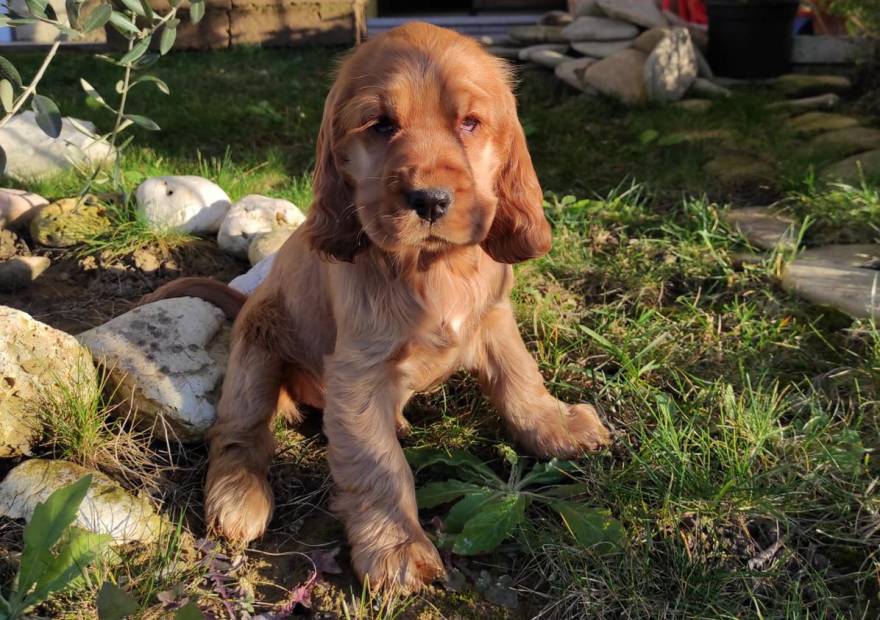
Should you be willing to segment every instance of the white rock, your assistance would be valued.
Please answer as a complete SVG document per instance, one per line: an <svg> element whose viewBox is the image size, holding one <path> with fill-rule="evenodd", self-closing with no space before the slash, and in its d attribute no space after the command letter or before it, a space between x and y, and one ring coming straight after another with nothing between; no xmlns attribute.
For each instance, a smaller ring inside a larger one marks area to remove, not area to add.
<svg viewBox="0 0 880 620"><path fill-rule="evenodd" d="M46 199L34 193L16 189L0 189L0 228L4 228L21 231L27 229L31 219L39 207L44 206L49 203Z"/></svg>
<svg viewBox="0 0 880 620"><path fill-rule="evenodd" d="M567 60L557 65L554 70L556 76L560 79L579 91L591 93L597 92L584 82L584 74L587 68L599 61L589 57Z"/></svg>
<svg viewBox="0 0 880 620"><path fill-rule="evenodd" d="M533 53L531 56L530 60L534 63L549 69L555 69L558 65L571 59L572 57L560 52L551 50L541 50Z"/></svg>
<svg viewBox="0 0 880 620"><path fill-rule="evenodd" d="M788 250L796 248L797 244L798 223L791 218L779 214L767 207L744 207L732 209L726 212L722 216L729 226L741 234L749 243L758 248L766 250L783 249Z"/></svg>
<svg viewBox="0 0 880 620"><path fill-rule="evenodd" d="M574 50L586 56L599 59L609 57L630 47L632 42L631 40L624 40L622 41L591 41L573 42L571 45Z"/></svg>
<svg viewBox="0 0 880 620"><path fill-rule="evenodd" d="M293 230L305 221L305 216L294 204L288 201L259 195L248 195L238 201L230 208L219 229L217 240L220 248L235 256L247 257L250 244L256 236L282 228Z"/></svg>
<svg viewBox="0 0 880 620"><path fill-rule="evenodd" d="M18 456L27 453L40 431L39 415L43 402L61 400L61 390L86 399L94 395L98 389L96 372L90 354L72 336L37 321L24 312L0 305L0 457Z"/></svg>
<svg viewBox="0 0 880 620"><path fill-rule="evenodd" d="M78 340L89 348L95 358L106 365L111 383L118 387L120 398L130 399L146 422L160 419L159 430L168 429L168 435L184 442L199 440L215 420L215 406L228 354L229 329L223 311L204 300L186 297L159 301L144 305L77 336Z"/></svg>
<svg viewBox="0 0 880 620"><path fill-rule="evenodd" d="M584 82L607 96L616 98L625 103L631 104L644 102L646 97L645 89L644 68L646 57L643 53L633 49L626 49L600 61L587 68L584 74Z"/></svg>
<svg viewBox="0 0 880 620"><path fill-rule="evenodd" d="M653 0L598 0L598 5L608 16L633 23L644 28L663 27L668 26L667 22Z"/></svg>
<svg viewBox="0 0 880 620"><path fill-rule="evenodd" d="M147 179L138 188L136 194L138 209L153 226L160 228L172 228L191 233L216 233L231 206L230 198L219 186L205 178L194 176L165 176Z"/></svg>
<svg viewBox="0 0 880 620"><path fill-rule="evenodd" d="M111 536L116 543L127 543L137 541L144 543L154 543L163 530L167 532L170 526L156 513L148 499L133 496L104 474L89 470L79 465L65 461L38 459L31 459L20 464L11 470L0 485L0 514L10 518L29 521L37 504L44 501L55 491L79 480L90 473L92 477L91 484L79 508L74 525L88 531Z"/></svg>
<svg viewBox="0 0 880 620"><path fill-rule="evenodd" d="M639 33L638 28L630 23L606 18L585 16L577 19L562 30L562 35L570 41L606 41L626 39L634 39Z"/></svg>
<svg viewBox="0 0 880 620"><path fill-rule="evenodd" d="M645 86L648 98L653 101L668 102L680 100L694 82L698 74L696 57L689 33L685 28L674 28L660 41L649 55L644 67Z"/></svg>
<svg viewBox="0 0 880 620"><path fill-rule="evenodd" d="M62 131L58 138L52 139L43 132L36 123L35 115L31 110L16 114L4 127L0 128L0 145L7 155L7 162L5 174L11 178L23 181L33 180L57 174L75 166L89 168L112 164L115 159L115 151L108 142L94 135L95 126L87 121L66 118L62 119ZM93 134L88 136L75 128L74 122Z"/></svg>
<svg viewBox="0 0 880 620"><path fill-rule="evenodd" d="M248 258L251 265L255 265L264 258L275 253L282 247L289 237L293 234L294 230L287 228L284 228L260 235L254 238L248 250Z"/></svg>
<svg viewBox="0 0 880 620"><path fill-rule="evenodd" d="M532 61L532 55L535 53L547 50L563 53L568 50L568 46L564 44L541 44L539 45L534 45L525 47L520 49L518 55L518 60L528 61Z"/></svg>
<svg viewBox="0 0 880 620"><path fill-rule="evenodd" d="M230 287L246 295L251 295L267 276L270 272L275 259L276 254L271 254L258 262L247 272L238 276L228 283Z"/></svg>

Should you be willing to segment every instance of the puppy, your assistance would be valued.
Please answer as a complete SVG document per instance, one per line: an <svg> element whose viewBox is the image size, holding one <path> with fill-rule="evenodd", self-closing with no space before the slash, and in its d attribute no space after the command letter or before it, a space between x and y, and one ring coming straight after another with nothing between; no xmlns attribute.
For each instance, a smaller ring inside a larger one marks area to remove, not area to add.
<svg viewBox="0 0 880 620"><path fill-rule="evenodd" d="M443 563L419 523L412 475L397 438L404 406L414 393L431 389L461 367L475 374L514 439L534 456L570 458L609 443L609 434L591 405L567 405L550 394L520 336L509 299L514 280L511 264L544 255L551 246L551 231L543 213L541 191L518 119L509 68L469 38L428 24L409 24L383 34L356 49L343 63L326 101L318 139L313 202L306 221L280 249L269 276L248 299L209 279L182 279L165 286L144 301L191 294L215 302L237 318L217 419L209 434L210 458L206 487L206 517L211 526L231 540L248 542L262 535L272 514L273 496L266 476L275 448L270 424L279 411L295 420L297 403L322 409L329 463L337 490L332 507L345 524L356 574L383 588L409 592L443 575Z"/></svg>

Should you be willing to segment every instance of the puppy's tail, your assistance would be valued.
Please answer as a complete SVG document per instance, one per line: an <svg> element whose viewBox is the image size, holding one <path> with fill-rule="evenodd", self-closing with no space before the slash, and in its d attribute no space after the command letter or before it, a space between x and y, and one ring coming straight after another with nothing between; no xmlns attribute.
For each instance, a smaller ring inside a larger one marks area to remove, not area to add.
<svg viewBox="0 0 880 620"><path fill-rule="evenodd" d="M144 296L136 305L138 306L169 298L194 297L202 299L217 306L231 319L235 319L247 299L246 295L222 283L207 277L182 277L163 285L150 294Z"/></svg>

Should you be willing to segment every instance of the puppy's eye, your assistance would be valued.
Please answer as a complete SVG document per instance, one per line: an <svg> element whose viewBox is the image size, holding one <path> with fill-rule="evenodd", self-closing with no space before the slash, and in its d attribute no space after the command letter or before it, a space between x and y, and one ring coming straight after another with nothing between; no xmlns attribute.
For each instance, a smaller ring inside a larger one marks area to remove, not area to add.
<svg viewBox="0 0 880 620"><path fill-rule="evenodd" d="M480 124L480 121L476 118L472 116L468 116L462 120L461 125L462 130L472 133L475 131Z"/></svg>
<svg viewBox="0 0 880 620"><path fill-rule="evenodd" d="M374 132L384 135L390 135L394 133L398 130L398 127L390 117L383 116L378 118L372 126Z"/></svg>

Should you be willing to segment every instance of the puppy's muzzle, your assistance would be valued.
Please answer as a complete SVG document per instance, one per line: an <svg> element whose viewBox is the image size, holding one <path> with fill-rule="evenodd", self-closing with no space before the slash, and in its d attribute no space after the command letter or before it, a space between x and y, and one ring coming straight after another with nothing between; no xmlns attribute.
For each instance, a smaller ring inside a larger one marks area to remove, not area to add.
<svg viewBox="0 0 880 620"><path fill-rule="evenodd" d="M410 190L404 193L404 198L408 207L414 210L420 218L428 222L433 223L443 217L451 206L453 201L452 192L445 188L432 187L434 188L426 188Z"/></svg>

